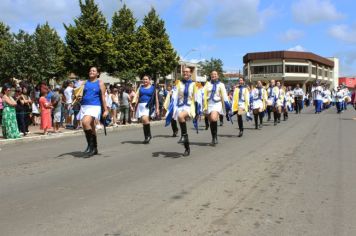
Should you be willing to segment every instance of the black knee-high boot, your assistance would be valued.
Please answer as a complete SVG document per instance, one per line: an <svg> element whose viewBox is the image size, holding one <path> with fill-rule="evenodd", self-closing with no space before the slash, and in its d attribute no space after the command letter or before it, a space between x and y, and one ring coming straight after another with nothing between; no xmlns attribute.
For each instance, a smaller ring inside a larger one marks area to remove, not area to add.
<svg viewBox="0 0 356 236"><path fill-rule="evenodd" d="M89 153L91 150L91 145L90 147L91 143L91 140L92 130L84 130L85 136L86 136L87 146L85 150L84 149L84 153Z"/></svg>
<svg viewBox="0 0 356 236"><path fill-rule="evenodd" d="M276 122L280 123L281 117L281 113L278 112L277 115L278 113L277 119L278 117L278 121Z"/></svg>
<svg viewBox="0 0 356 236"><path fill-rule="evenodd" d="M278 113L277 112L273 112L274 121L274 125L277 125L278 115Z"/></svg>
<svg viewBox="0 0 356 236"><path fill-rule="evenodd" d="M212 143L213 145L218 144L217 135L217 121L213 121L210 123L210 127L212 136Z"/></svg>
<svg viewBox="0 0 356 236"><path fill-rule="evenodd" d="M184 135L184 144L185 150L183 156L189 156L190 154L190 148L188 134L184 134L183 137Z"/></svg>
<svg viewBox="0 0 356 236"><path fill-rule="evenodd" d="M256 129L258 129L258 114L254 114L255 128Z"/></svg>
<svg viewBox="0 0 356 236"><path fill-rule="evenodd" d="M264 112L260 112L259 114L260 124L260 128L262 128L263 124L263 120Z"/></svg>
<svg viewBox="0 0 356 236"><path fill-rule="evenodd" d="M268 120L266 121L270 121L271 119L271 109L272 111L271 106L268 106L267 108Z"/></svg>
<svg viewBox="0 0 356 236"><path fill-rule="evenodd" d="M148 144L150 141L152 137L151 138L150 124L144 124L143 127L145 139L143 142L144 144Z"/></svg>
<svg viewBox="0 0 356 236"><path fill-rule="evenodd" d="M243 124L243 120L242 115L238 115L238 119L239 133L238 137L242 137L243 135L243 129L244 131Z"/></svg>
<svg viewBox="0 0 356 236"><path fill-rule="evenodd" d="M223 122L224 116L223 115L219 115L220 126L223 126Z"/></svg>
<svg viewBox="0 0 356 236"><path fill-rule="evenodd" d="M209 128L209 122L208 117L205 116L204 121L205 119L205 130L208 130Z"/></svg>
<svg viewBox="0 0 356 236"><path fill-rule="evenodd" d="M184 143L185 137L186 134L187 136L187 131L186 122L179 122L181 130L181 137L179 141L177 142L180 143Z"/></svg>
<svg viewBox="0 0 356 236"><path fill-rule="evenodd" d="M173 137L177 137L178 129L177 125L177 121L173 119L171 121L171 125L173 133L172 137L173 135Z"/></svg>
<svg viewBox="0 0 356 236"><path fill-rule="evenodd" d="M97 135L93 133L92 134L92 145L93 147L90 153L88 154L92 156L94 155L97 155L98 154L97 143Z"/></svg>

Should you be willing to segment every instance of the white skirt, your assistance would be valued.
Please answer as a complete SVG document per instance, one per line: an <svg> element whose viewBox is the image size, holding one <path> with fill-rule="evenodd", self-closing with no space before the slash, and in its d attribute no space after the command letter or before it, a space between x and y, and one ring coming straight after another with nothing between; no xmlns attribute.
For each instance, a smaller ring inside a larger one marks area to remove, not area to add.
<svg viewBox="0 0 356 236"><path fill-rule="evenodd" d="M220 115L224 115L222 103L219 101L220 102L209 101L208 104L207 114L209 114L214 111L219 113Z"/></svg>
<svg viewBox="0 0 356 236"><path fill-rule="evenodd" d="M78 121L79 120L81 120L85 117L83 116L89 116L93 117L98 120L100 120L101 110L101 106L87 105L82 105L80 111L77 116Z"/></svg>
<svg viewBox="0 0 356 236"><path fill-rule="evenodd" d="M141 118L143 116L147 116L151 115L149 113L149 108L146 107L147 103L139 103L137 107L136 114L136 118Z"/></svg>
<svg viewBox="0 0 356 236"><path fill-rule="evenodd" d="M252 104L252 109L263 109L263 104L262 100L254 100Z"/></svg>
<svg viewBox="0 0 356 236"><path fill-rule="evenodd" d="M185 106L178 107L174 113L173 116L173 117L176 121L178 118L179 113L184 112L182 111L186 111L189 115L190 117L190 110L191 110L190 106L184 105Z"/></svg>

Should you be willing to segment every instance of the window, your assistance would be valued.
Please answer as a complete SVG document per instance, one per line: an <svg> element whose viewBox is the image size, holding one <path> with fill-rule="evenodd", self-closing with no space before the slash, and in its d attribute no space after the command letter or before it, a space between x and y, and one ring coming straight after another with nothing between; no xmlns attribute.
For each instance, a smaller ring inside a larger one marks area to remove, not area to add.
<svg viewBox="0 0 356 236"><path fill-rule="evenodd" d="M270 65L268 66L252 66L251 69L251 74L269 74L282 73L282 65Z"/></svg>
<svg viewBox="0 0 356 236"><path fill-rule="evenodd" d="M294 65L286 65L286 73L308 73L308 66Z"/></svg>
<svg viewBox="0 0 356 236"><path fill-rule="evenodd" d="M316 67L312 67L312 74L316 75Z"/></svg>

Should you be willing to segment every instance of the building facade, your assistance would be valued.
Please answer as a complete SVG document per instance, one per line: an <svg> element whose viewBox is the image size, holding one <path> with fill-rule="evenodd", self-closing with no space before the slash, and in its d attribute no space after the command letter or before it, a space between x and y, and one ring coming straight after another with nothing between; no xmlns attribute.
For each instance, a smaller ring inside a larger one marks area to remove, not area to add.
<svg viewBox="0 0 356 236"><path fill-rule="evenodd" d="M248 53L243 57L244 67L244 78L246 81L253 82L260 80L266 83L271 80L279 80L286 86L293 86L298 83L302 86L304 90L308 90L314 82L319 81L323 84L328 84L332 88L338 86L339 70L339 60L336 58L325 58L315 54L308 52L284 51L273 51L269 52Z"/></svg>

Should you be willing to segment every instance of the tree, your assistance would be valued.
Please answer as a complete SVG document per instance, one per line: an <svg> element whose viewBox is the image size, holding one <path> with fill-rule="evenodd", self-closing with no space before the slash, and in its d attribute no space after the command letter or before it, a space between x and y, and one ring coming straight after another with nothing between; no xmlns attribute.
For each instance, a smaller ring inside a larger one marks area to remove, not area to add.
<svg viewBox="0 0 356 236"><path fill-rule="evenodd" d="M210 76L211 72L213 71L217 71L219 75L220 78L223 79L223 63L221 59L217 59L211 58L210 60L206 60L202 62L200 62L200 64L202 68L202 75Z"/></svg>
<svg viewBox="0 0 356 236"><path fill-rule="evenodd" d="M150 75L149 71L154 59L152 55L152 40L146 27L144 26L140 26L137 31L136 36L136 41L139 42L136 57L137 61L137 65L136 66L138 75L141 77L145 75Z"/></svg>
<svg viewBox="0 0 356 236"><path fill-rule="evenodd" d="M119 11L114 13L112 20L112 25L110 30L112 34L114 42L114 54L110 62L110 67L109 72L116 75L121 74L120 79L123 73L133 74L137 69L137 54L138 44L135 37L136 31L136 25L137 21L134 17L132 11L124 5Z"/></svg>
<svg viewBox="0 0 356 236"><path fill-rule="evenodd" d="M92 66L96 66L105 72L109 67L109 59L113 54L113 39L109 31L107 22L104 16L95 3L94 0L84 0L84 3L80 0L79 3L81 11L81 15L74 20L74 25L64 26L67 32L65 39L67 45L66 56L66 67L80 76L87 76L89 67Z"/></svg>
<svg viewBox="0 0 356 236"><path fill-rule="evenodd" d="M147 69L146 69L145 73L153 76L153 78L157 78L159 76L165 76L169 74L177 67L178 63L178 57L176 52L173 48L170 41L167 33L166 33L164 21L160 19L153 7L148 14L144 17L143 21L143 25L147 30L149 34L151 41L151 59L152 57L151 63ZM142 43L147 43L145 42L139 42Z"/></svg>
<svg viewBox="0 0 356 236"><path fill-rule="evenodd" d="M2 84L10 79L13 75L14 57L13 53L14 45L13 36L10 32L10 28L4 24L5 23L0 22L0 84Z"/></svg>
<svg viewBox="0 0 356 236"><path fill-rule="evenodd" d="M14 59L13 76L19 79L23 80L27 80L31 82L39 81L41 78L39 71L37 69L38 55L36 47L35 40L34 36L27 33L21 30L16 34L14 35L15 41L13 53Z"/></svg>
<svg viewBox="0 0 356 236"><path fill-rule="evenodd" d="M42 25L38 25L34 34L35 43L38 56L37 59L37 70L40 75L40 79L48 81L50 78L57 77L62 77L65 71L64 62L64 51L65 49L64 44L60 38L55 30L50 27L48 23Z"/></svg>

